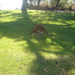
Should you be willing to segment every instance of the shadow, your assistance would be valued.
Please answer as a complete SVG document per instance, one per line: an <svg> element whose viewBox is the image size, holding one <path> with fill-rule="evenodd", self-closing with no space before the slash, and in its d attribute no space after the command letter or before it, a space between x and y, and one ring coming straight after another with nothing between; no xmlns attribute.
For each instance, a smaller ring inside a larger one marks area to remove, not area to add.
<svg viewBox="0 0 75 75"><path fill-rule="evenodd" d="M18 20L9 22L2 22L1 20L0 25L0 35L1 33L0 39L4 37L10 38L15 40L15 42L21 41L25 41L26 40L27 45L28 43L28 48L27 46L26 48L24 44L24 52L28 52L28 50L30 50L29 52L32 53L32 56L35 55L37 57L35 58L34 56L34 60L28 65L30 66L28 72L29 75L69 75L70 70L74 70L73 68L75 60L74 61L75 55L74 56L75 52L75 34L74 36L75 32L75 27L72 27L72 23L74 25L75 22L69 22L67 21L71 19L67 16L72 17L72 15L68 14L57 13L49 12L45 13L45 12L38 11L34 11L34 12L30 10L31 11L26 12L18 13L7 11L1 11L0 14L6 14L8 15L4 17L6 18L12 15L13 16L9 18L11 19L15 19L15 18ZM47 36L44 35L43 34L41 38L37 38L29 35L30 33L30 29L34 27L37 24L43 24L47 29L49 34L54 34L57 36L51 36L47 37ZM5 16L0 16L3 17ZM32 58L31 56L31 60Z"/></svg>

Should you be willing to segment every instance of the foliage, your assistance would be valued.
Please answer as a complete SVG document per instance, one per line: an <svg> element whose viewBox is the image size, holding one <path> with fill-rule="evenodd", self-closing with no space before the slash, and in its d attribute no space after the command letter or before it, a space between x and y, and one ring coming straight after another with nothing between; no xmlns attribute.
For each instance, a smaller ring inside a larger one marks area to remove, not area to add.
<svg viewBox="0 0 75 75"><path fill-rule="evenodd" d="M58 7L59 6L66 7L70 7L74 6L74 4L75 0L28 0L32 2L32 5L38 5L39 2L41 6L42 5L49 6L54 6Z"/></svg>
<svg viewBox="0 0 75 75"><path fill-rule="evenodd" d="M68 0L61 0L60 2L62 7L64 7L68 5Z"/></svg>
<svg viewBox="0 0 75 75"><path fill-rule="evenodd" d="M68 4L68 7L71 8L74 6L74 2L73 4L72 0L70 0Z"/></svg>
<svg viewBox="0 0 75 75"><path fill-rule="evenodd" d="M56 6L57 7L59 5L60 1L61 0L50 0L52 6Z"/></svg>

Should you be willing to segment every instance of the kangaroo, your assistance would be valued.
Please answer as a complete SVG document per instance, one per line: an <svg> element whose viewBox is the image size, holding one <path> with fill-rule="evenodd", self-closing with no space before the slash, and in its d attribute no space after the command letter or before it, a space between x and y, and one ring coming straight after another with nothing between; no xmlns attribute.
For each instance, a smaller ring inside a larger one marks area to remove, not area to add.
<svg viewBox="0 0 75 75"><path fill-rule="evenodd" d="M48 36L52 36L54 35L49 35L45 26L43 25L37 25L33 28L34 29L30 31L30 35L33 33L38 33L38 35L40 38L42 33L43 35L44 31L47 35Z"/></svg>

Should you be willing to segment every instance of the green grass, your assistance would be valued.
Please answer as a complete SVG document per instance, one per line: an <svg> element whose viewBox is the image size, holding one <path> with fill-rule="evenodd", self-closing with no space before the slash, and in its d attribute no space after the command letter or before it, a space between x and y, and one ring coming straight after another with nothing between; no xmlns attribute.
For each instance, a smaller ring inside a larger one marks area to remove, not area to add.
<svg viewBox="0 0 75 75"><path fill-rule="evenodd" d="M72 13L62 13L48 12L35 10L28 10L26 14L26 12L22 12L19 10L2 10L4 11L0 11L0 75L75 75L75 21L72 19L73 15ZM33 36L30 36L30 29L31 29L37 24L42 24L46 27L49 34L54 34L57 36L49 36L47 37L44 33L41 38L37 38Z"/></svg>

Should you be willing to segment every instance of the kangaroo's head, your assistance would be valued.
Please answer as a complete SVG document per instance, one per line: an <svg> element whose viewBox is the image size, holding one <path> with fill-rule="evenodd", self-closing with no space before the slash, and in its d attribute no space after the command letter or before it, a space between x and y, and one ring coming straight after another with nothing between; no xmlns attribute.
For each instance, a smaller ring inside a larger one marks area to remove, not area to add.
<svg viewBox="0 0 75 75"><path fill-rule="evenodd" d="M34 29L33 27L31 31L30 29L30 36L33 32L33 28Z"/></svg>

